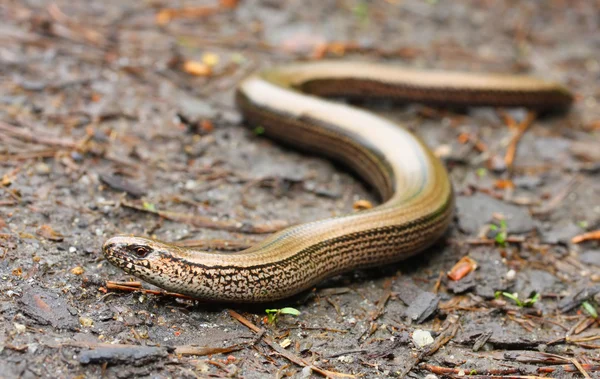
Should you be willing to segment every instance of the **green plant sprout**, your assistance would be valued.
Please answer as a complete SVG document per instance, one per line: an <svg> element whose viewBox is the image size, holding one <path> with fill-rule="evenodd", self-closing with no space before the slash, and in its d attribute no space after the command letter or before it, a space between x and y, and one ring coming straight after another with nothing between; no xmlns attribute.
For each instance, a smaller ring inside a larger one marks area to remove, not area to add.
<svg viewBox="0 0 600 379"><path fill-rule="evenodd" d="M597 319L598 317L598 313L595 307L587 301L585 301L582 303L582 307L586 313L588 313L592 318Z"/></svg>
<svg viewBox="0 0 600 379"><path fill-rule="evenodd" d="M364 27L365 26L369 23L369 6L367 2L366 1L362 1L352 8L352 13L353 11L354 15Z"/></svg>
<svg viewBox="0 0 600 379"><path fill-rule="evenodd" d="M514 301L517 306L522 308L525 307L530 307L534 305L540 298L540 294L539 293L535 293L533 297L525 299L526 300L520 300L517 293L512 293L497 291L495 294L496 299L500 298L501 295Z"/></svg>
<svg viewBox="0 0 600 379"><path fill-rule="evenodd" d="M143 208L148 211L151 212L155 212L157 211L156 206L152 203L151 203L144 201L143 204Z"/></svg>
<svg viewBox="0 0 600 379"><path fill-rule="evenodd" d="M503 247L505 247L508 236L507 228L507 224L505 220L500 220L500 226L494 225L495 224L490 225L489 229L494 231L498 231L495 237L495 240L497 244Z"/></svg>
<svg viewBox="0 0 600 379"><path fill-rule="evenodd" d="M297 316L301 313L297 309L289 307L284 307L286 308L274 309L266 309L265 312L267 313L268 323L269 324L271 325L276 324L278 316L281 314L287 314L295 316Z"/></svg>
<svg viewBox="0 0 600 379"><path fill-rule="evenodd" d="M577 222L577 226L578 226L582 229L587 229L589 227L589 223L585 220L582 220Z"/></svg>

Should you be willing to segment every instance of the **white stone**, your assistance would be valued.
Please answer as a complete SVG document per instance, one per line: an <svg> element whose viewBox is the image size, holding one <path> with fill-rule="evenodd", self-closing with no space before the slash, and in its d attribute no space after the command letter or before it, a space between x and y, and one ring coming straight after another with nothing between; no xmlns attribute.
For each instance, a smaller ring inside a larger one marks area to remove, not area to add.
<svg viewBox="0 0 600 379"><path fill-rule="evenodd" d="M434 340L430 332L418 329L413 332L412 338L415 345L421 348L430 344L434 342Z"/></svg>

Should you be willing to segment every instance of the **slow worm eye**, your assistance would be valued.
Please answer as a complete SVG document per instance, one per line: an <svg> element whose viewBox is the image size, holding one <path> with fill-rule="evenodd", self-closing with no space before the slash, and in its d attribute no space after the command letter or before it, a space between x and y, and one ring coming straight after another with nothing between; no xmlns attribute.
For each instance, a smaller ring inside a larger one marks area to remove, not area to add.
<svg viewBox="0 0 600 379"><path fill-rule="evenodd" d="M144 246L133 246L131 250L134 255L139 258L144 258L152 252L152 249L149 248Z"/></svg>

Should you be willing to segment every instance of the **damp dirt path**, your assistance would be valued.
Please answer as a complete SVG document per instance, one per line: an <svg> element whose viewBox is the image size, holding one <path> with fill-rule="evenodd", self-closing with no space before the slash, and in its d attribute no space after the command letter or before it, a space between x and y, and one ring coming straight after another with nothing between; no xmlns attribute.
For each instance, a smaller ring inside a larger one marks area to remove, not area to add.
<svg viewBox="0 0 600 379"><path fill-rule="evenodd" d="M2 0L0 8L0 378L267 377L416 377L435 376L560 377L595 377L600 371L600 328L594 316L600 297L600 151L600 3L596 1L484 1L467 3L417 0L379 1L224 1L218 2L22 1ZM217 250L237 250L283 226L351 212L358 201L376 201L369 189L343 168L317 157L304 155L269 141L258 128L246 128L233 102L234 86L249 73L278 63L321 59L377 61L422 68L528 74L564 83L577 97L570 113L537 118L523 109L451 110L376 102L358 104L399 122L422 137L447 164L458 196L456 220L445 238L422 255L390 267L354 272L330 280L297 297L268 307L297 309L299 315L279 314L271 324L264 307L217 306L169 296L107 288L107 281L127 281L132 278L106 262L101 253L102 242L116 234L136 234Z"/></svg>

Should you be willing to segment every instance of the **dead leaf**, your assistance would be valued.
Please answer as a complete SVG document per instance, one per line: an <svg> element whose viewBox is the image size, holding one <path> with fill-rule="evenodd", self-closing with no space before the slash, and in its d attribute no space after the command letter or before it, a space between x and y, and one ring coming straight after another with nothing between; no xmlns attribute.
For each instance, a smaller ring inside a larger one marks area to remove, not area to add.
<svg viewBox="0 0 600 379"><path fill-rule="evenodd" d="M196 76L211 76L212 70L210 66L202 62L194 61L186 61L183 65L183 70L187 73Z"/></svg>
<svg viewBox="0 0 600 379"><path fill-rule="evenodd" d="M477 262L469 257L465 256L458 261L448 273L448 277L453 281L457 281L461 279L477 268Z"/></svg>
<svg viewBox="0 0 600 379"><path fill-rule="evenodd" d="M43 225L42 225L37 229L36 234L48 240L58 242L63 241L64 237L61 233L56 232L50 225L45 224Z"/></svg>

